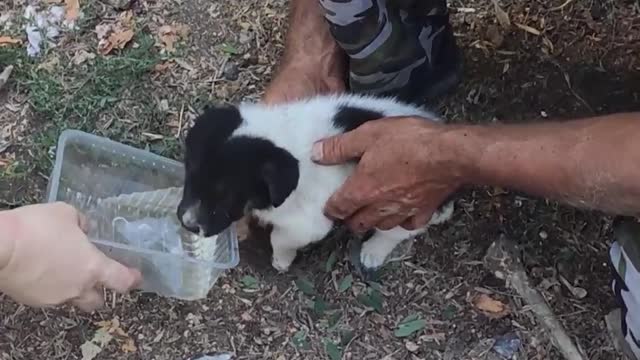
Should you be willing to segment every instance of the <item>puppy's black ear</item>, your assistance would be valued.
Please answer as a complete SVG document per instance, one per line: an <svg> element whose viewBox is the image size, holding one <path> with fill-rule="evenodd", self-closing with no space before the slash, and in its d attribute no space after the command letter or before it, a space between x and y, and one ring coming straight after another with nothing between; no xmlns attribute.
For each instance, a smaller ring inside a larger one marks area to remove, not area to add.
<svg viewBox="0 0 640 360"><path fill-rule="evenodd" d="M293 157L289 152L279 148L275 148L263 165L261 171L261 175L266 185L268 191L271 204L274 207L279 207L293 191L297 187L299 178L299 169L298 160Z"/></svg>
<svg viewBox="0 0 640 360"><path fill-rule="evenodd" d="M226 105L222 106L207 106L203 112L195 119L194 125L188 132L185 141L188 155L193 152L203 153L213 147L217 147L229 138L233 132L240 126L243 120L238 108L234 106Z"/></svg>

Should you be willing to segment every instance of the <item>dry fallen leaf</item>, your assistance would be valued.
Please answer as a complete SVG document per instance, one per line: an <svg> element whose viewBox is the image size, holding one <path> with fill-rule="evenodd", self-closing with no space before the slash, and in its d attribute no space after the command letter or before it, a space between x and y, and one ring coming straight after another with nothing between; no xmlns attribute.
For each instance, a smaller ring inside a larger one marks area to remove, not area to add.
<svg viewBox="0 0 640 360"><path fill-rule="evenodd" d="M543 44L547 49L549 54L554 52L554 46L552 42L547 37L543 37L542 42L543 40Z"/></svg>
<svg viewBox="0 0 640 360"><path fill-rule="evenodd" d="M120 348L125 353L137 351L134 341L120 326L119 318L115 318L111 320L101 321L96 324L101 327L96 332L93 339L89 342L86 342L84 346L88 354L90 354L95 357L107 343L114 339L121 344ZM89 360L93 357L83 358L83 360Z"/></svg>
<svg viewBox="0 0 640 360"><path fill-rule="evenodd" d="M499 301L492 298L486 294L480 294L472 300L473 306L484 313L488 317L496 319L504 317L510 313L509 309L507 305Z"/></svg>
<svg viewBox="0 0 640 360"><path fill-rule="evenodd" d="M172 67L173 65L172 63L168 62L164 62L162 63L156 64L153 69L153 72L163 72Z"/></svg>
<svg viewBox="0 0 640 360"><path fill-rule="evenodd" d="M73 64L78 65L79 65L87 61L87 60L91 60L95 58L96 56L95 54L88 52L84 50L79 50L74 56L71 60Z"/></svg>
<svg viewBox="0 0 640 360"><path fill-rule="evenodd" d="M99 40L106 38L109 33L113 31L114 25L112 24L100 24L96 26L95 31L96 34Z"/></svg>
<svg viewBox="0 0 640 360"><path fill-rule="evenodd" d="M111 322L109 321L98 323L102 326L97 330L92 339L87 341L81 345L82 360L90 360L94 359L113 338L112 334L110 332Z"/></svg>
<svg viewBox="0 0 640 360"><path fill-rule="evenodd" d="M40 64L37 67L38 70L44 70L50 73L54 72L60 63L60 60L58 56L52 55Z"/></svg>
<svg viewBox="0 0 640 360"><path fill-rule="evenodd" d="M105 55L109 54L113 49L123 49L132 39L134 35L133 30L123 30L125 31L115 32L111 33L107 38L100 41L98 45L98 50L100 54Z"/></svg>
<svg viewBox="0 0 640 360"><path fill-rule="evenodd" d="M9 65L5 67L1 73L0 71L0 91L8 81L10 76L11 75L14 68L12 65Z"/></svg>
<svg viewBox="0 0 640 360"><path fill-rule="evenodd" d="M14 44L20 44L22 41L20 39L16 39L8 36L0 36L0 47L6 46Z"/></svg>
<svg viewBox="0 0 640 360"><path fill-rule="evenodd" d="M121 13L120 13L118 17L118 21L121 25L122 26L130 28L133 27L133 11L129 10Z"/></svg>
<svg viewBox="0 0 640 360"><path fill-rule="evenodd" d="M178 36L173 27L169 25L164 26L160 27L158 35L162 43L168 52L173 52L175 49L174 45L178 40Z"/></svg>
<svg viewBox="0 0 640 360"><path fill-rule="evenodd" d="M103 23L96 26L95 31L99 39L98 48L98 52L103 55L106 55L115 49L122 49L133 39L134 33L133 29L134 25L133 14L131 11L127 11L120 14L117 21L114 23Z"/></svg>
<svg viewBox="0 0 640 360"><path fill-rule="evenodd" d="M541 35L541 32L538 30L532 27L522 24L516 23L515 25L519 28L525 31L537 36Z"/></svg>
<svg viewBox="0 0 640 360"><path fill-rule="evenodd" d="M500 24L503 28L508 29L511 25L510 21L509 16L499 5L497 0L492 0L497 19Z"/></svg>
<svg viewBox="0 0 640 360"><path fill-rule="evenodd" d="M493 25L490 25L487 30L487 31L486 35L489 41L496 47L500 47L504 41L504 37L501 30L497 26Z"/></svg>
<svg viewBox="0 0 640 360"><path fill-rule="evenodd" d="M150 133L146 132L143 132L142 135L148 139L150 141L156 141L164 139L164 136L159 134Z"/></svg>
<svg viewBox="0 0 640 360"><path fill-rule="evenodd" d="M68 22L73 22L78 19L79 15L79 10L80 6L79 4L79 0L67 0L65 1L66 5L66 13L65 17Z"/></svg>
<svg viewBox="0 0 640 360"><path fill-rule="evenodd" d="M121 345L121 350L125 353L132 353L137 351L137 347L136 347L134 342L133 339L129 338L128 339L127 338L122 346Z"/></svg>
<svg viewBox="0 0 640 360"><path fill-rule="evenodd" d="M184 25L179 24L177 25L165 25L159 28L158 32L158 36L161 42L165 49L169 52L175 52L175 45L179 40L187 37L188 33L188 27Z"/></svg>

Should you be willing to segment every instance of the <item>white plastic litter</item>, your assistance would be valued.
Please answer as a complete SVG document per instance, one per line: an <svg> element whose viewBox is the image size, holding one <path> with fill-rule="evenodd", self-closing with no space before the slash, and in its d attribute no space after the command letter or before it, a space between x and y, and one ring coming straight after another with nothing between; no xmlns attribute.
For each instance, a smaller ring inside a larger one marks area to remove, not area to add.
<svg viewBox="0 0 640 360"><path fill-rule="evenodd" d="M200 260L213 260L217 253L217 236L202 238L195 234L183 235L184 231L176 219L171 219L165 216L158 217L157 214L173 213L179 203L181 188L175 187L165 189L127 194L107 198L99 199L91 212L94 218L111 219L111 227L114 233L112 239L118 239L123 243L135 248L162 253L189 257ZM207 282L207 278L211 276L211 272L198 267L189 266L179 262L172 262L163 257L148 257L147 273L152 274L153 278L144 279L172 293L177 293L186 288L198 288L203 280ZM129 220L118 214L125 214L129 218L135 220Z"/></svg>
<svg viewBox="0 0 640 360"><path fill-rule="evenodd" d="M74 206L84 214L87 220L87 237L108 256L126 265L141 271L143 278L138 290L185 300L195 300L205 298L222 273L238 265L239 255L235 228L231 226L217 236L206 238L192 233L183 228L175 213L182 196L182 185L184 181L184 168L182 163L101 137L75 130L65 130L60 136L56 150L56 161L48 183L47 202L64 201Z"/></svg>
<svg viewBox="0 0 640 360"><path fill-rule="evenodd" d="M131 222L121 217L118 217L113 220L114 225L114 229L128 244L142 249L159 251L179 255L184 254L178 232L180 226L157 218L146 218ZM155 268L153 272L156 277L156 282L161 284L173 292L178 292L183 285L180 263L167 263L154 258L150 258L151 262Z"/></svg>
<svg viewBox="0 0 640 360"><path fill-rule="evenodd" d="M29 5L25 8L24 17L28 21L25 27L28 41L27 50L28 55L33 57L40 55L44 41L48 41L50 44L54 44L55 40L60 34L62 28L71 29L75 28L75 23L69 22L65 19L65 15L66 11L64 7L60 6L51 6L46 9L39 11L34 5Z"/></svg>

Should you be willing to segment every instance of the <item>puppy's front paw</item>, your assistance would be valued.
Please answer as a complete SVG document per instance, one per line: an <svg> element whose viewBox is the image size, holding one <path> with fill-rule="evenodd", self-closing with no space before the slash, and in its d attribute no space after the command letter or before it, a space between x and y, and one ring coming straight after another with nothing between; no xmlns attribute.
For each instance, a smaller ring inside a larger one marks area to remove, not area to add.
<svg viewBox="0 0 640 360"><path fill-rule="evenodd" d="M453 201L446 204L436 211L433 215L429 222L429 225L438 225L443 223L447 221L452 217L454 210L454 203Z"/></svg>
<svg viewBox="0 0 640 360"><path fill-rule="evenodd" d="M375 241L368 241L363 243L360 255L360 260L362 267L366 270L375 270L381 267L385 262L388 253L387 249L377 246Z"/></svg>
<svg viewBox="0 0 640 360"><path fill-rule="evenodd" d="M288 271L295 257L295 251L293 256L290 256L290 254L286 254L278 256L275 253L272 259L272 266L279 272L283 273Z"/></svg>

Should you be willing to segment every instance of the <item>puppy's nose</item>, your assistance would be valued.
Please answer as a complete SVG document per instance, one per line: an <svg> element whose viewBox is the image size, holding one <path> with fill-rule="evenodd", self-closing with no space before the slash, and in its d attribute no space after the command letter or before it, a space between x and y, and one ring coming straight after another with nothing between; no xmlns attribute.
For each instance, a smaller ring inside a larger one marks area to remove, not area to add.
<svg viewBox="0 0 640 360"><path fill-rule="evenodd" d="M178 212L178 216L183 226L188 230L195 233L198 233L200 229L197 219L197 206L192 206L187 208L179 208Z"/></svg>

